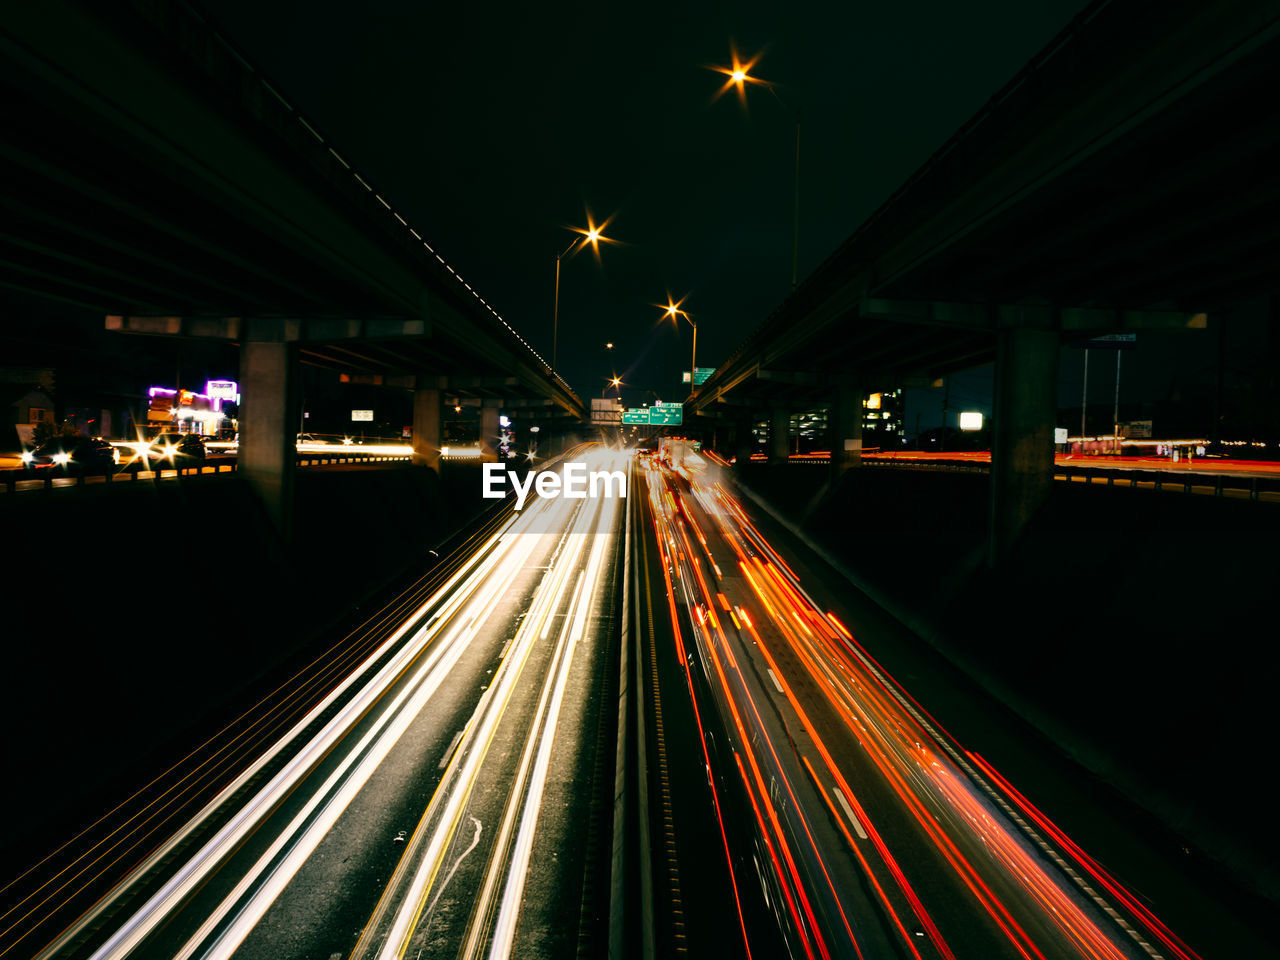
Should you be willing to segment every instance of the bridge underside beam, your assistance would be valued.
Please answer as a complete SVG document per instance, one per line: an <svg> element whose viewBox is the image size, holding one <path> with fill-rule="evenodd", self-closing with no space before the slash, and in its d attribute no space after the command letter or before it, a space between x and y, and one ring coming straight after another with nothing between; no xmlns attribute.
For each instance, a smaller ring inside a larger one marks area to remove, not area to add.
<svg viewBox="0 0 1280 960"><path fill-rule="evenodd" d="M921 300L904 300L868 297L863 300L859 315L861 319L899 324L914 324L962 330L989 331L1012 327L1098 333L1151 330L1204 329L1207 325L1207 315L1203 312L1075 307L1056 308L1046 304L998 304Z"/></svg>

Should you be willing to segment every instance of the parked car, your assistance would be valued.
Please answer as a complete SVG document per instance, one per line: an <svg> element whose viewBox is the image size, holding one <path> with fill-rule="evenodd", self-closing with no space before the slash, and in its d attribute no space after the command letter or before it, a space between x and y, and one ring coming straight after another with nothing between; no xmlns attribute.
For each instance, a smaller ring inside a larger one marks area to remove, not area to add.
<svg viewBox="0 0 1280 960"><path fill-rule="evenodd" d="M33 450L24 452L21 457L24 468L34 470L84 471L88 470L103 471L119 463L120 457L119 450L101 437L61 438L49 441Z"/></svg>
<svg viewBox="0 0 1280 960"><path fill-rule="evenodd" d="M188 433L184 434L163 434L152 440L147 452L148 459L158 468L165 466L166 461L174 467L183 468L193 467L202 465L206 458L206 450L203 438L197 434Z"/></svg>

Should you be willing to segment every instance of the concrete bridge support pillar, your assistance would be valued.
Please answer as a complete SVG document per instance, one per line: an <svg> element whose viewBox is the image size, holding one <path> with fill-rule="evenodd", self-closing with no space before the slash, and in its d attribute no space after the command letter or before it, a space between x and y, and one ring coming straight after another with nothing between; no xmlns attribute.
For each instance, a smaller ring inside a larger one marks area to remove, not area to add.
<svg viewBox="0 0 1280 960"><path fill-rule="evenodd" d="M241 345L240 382L243 399L239 413L238 470L262 503L270 520L284 540L291 539L293 530L293 504L296 464L296 442L299 400L296 345L289 342L246 339Z"/></svg>
<svg viewBox="0 0 1280 960"><path fill-rule="evenodd" d="M771 412L770 431L769 463L787 463L791 451L790 444L790 410L785 407L775 407Z"/></svg>
<svg viewBox="0 0 1280 960"><path fill-rule="evenodd" d="M710 432L710 440L709 444L704 442L704 447L708 446L720 456L727 458L726 452L729 442L729 429L723 425L716 425Z"/></svg>
<svg viewBox="0 0 1280 960"><path fill-rule="evenodd" d="M1014 327L1000 330L996 358L988 548L988 563L993 566L1001 565L1028 522L1048 496L1053 482L1054 431L1057 405L1058 332Z"/></svg>
<svg viewBox="0 0 1280 960"><path fill-rule="evenodd" d="M420 384L416 388L414 393L412 434L413 440L413 463L428 466L438 471L440 463L441 392L438 386Z"/></svg>
<svg viewBox="0 0 1280 960"><path fill-rule="evenodd" d="M734 428L732 454L736 459L736 465L738 469L744 468L750 461L750 457L754 450L753 421L750 416L744 415L736 421Z"/></svg>
<svg viewBox="0 0 1280 960"><path fill-rule="evenodd" d="M480 436L479 440L481 453L480 458L482 462L495 462L498 458L498 452L500 428L499 421L501 400L485 400L480 413Z"/></svg>
<svg viewBox="0 0 1280 960"><path fill-rule="evenodd" d="M849 469L860 465L862 448L863 406L864 391L859 381L852 380L838 384L829 413L828 428L830 436L832 478L837 479Z"/></svg>

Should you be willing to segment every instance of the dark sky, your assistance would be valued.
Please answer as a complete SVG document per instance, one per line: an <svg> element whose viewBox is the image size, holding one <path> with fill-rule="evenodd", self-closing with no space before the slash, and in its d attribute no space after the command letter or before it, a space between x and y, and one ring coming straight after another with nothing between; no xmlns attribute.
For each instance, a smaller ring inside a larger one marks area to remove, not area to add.
<svg viewBox="0 0 1280 960"><path fill-rule="evenodd" d="M597 395L614 367L634 389L625 397L638 403L647 387L670 399L689 357L690 329L659 324L655 303L680 296L699 324L698 366L715 366L790 292L794 125L790 111L764 88L749 88L745 111L735 93L714 99L725 78L706 67L730 63L732 43L745 60L760 55L753 73L776 84L782 99L802 110L799 273L805 276L1084 5L1078 0L988 0L978 3L790 3L494 4L273 2L206 0L201 5L229 38L494 307L549 359L551 352L555 257L591 213L625 244L604 248L599 265L588 252L562 265L558 367L583 398Z"/></svg>

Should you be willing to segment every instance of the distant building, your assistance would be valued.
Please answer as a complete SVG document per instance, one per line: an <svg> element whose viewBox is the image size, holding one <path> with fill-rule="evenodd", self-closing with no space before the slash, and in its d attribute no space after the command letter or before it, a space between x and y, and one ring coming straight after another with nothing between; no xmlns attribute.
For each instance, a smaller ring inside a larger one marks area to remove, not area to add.
<svg viewBox="0 0 1280 960"><path fill-rule="evenodd" d="M901 449L905 439L904 412L905 402L902 389L870 393L863 401L863 421L862 442L864 450L881 449Z"/></svg>
<svg viewBox="0 0 1280 960"><path fill-rule="evenodd" d="M9 424L13 427L15 432L6 432L3 444L6 448L16 440L20 445L29 446L36 427L55 422L56 417L54 400L44 390L37 387L19 387L6 391L9 401L7 405Z"/></svg>
<svg viewBox="0 0 1280 960"><path fill-rule="evenodd" d="M830 443L828 432L828 414L824 407L791 415L791 435L793 439L793 452L800 454L829 449Z"/></svg>

